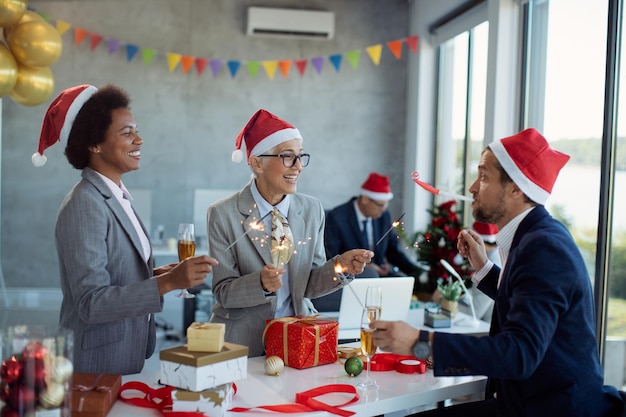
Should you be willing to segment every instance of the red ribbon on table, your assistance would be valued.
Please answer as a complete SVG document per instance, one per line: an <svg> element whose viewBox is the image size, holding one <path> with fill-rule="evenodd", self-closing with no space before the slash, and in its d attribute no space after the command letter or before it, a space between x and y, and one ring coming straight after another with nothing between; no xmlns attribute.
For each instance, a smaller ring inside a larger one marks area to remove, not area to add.
<svg viewBox="0 0 626 417"><path fill-rule="evenodd" d="M413 373L418 373L422 374L426 372L426 364L424 361L420 360L413 356L406 356L389 353L377 353L370 360L370 371L389 371L394 370L400 373L404 373L408 374ZM364 367L367 368L367 363L364 363Z"/></svg>
<svg viewBox="0 0 626 417"><path fill-rule="evenodd" d="M172 391L178 388L171 386L166 386L159 388L152 388L142 382L134 381L130 381L122 385L119 392L119 399L124 402L139 407L156 409L160 413L169 417L197 417L204 416L209 417L204 414L199 412L177 411L172 411ZM122 394L126 391L132 391L134 390L144 394L144 397L127 397ZM236 394L237 388L233 382L233 388Z"/></svg>
<svg viewBox="0 0 626 417"><path fill-rule="evenodd" d="M297 413L319 411L324 411L344 417L352 416L356 412L341 409L340 407L346 406L359 400L359 395L356 389L353 385L343 384L330 384L308 390L300 393L296 393L295 404L270 405L247 408L241 407L235 407L229 410L232 412L244 412L259 409L283 413ZM345 402L334 406L327 404L315 398L330 393L342 393L353 394L353 397Z"/></svg>

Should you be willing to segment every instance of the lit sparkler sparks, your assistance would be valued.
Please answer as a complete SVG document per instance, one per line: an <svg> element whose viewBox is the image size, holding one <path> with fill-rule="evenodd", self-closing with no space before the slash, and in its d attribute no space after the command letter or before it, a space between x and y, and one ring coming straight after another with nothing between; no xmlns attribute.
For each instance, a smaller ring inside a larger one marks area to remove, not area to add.
<svg viewBox="0 0 626 417"><path fill-rule="evenodd" d="M406 213L404 211L401 216L395 221L393 222L391 226L376 243L374 246L374 250L377 247L390 232L401 223L402 218L404 217Z"/></svg>
<svg viewBox="0 0 626 417"><path fill-rule="evenodd" d="M254 230L261 231L265 230L262 222L264 219L266 217L272 212L270 211L260 219L257 221L252 222L249 224L249 228L247 231L234 241L225 249L226 251L233 247L235 244L250 232Z"/></svg>

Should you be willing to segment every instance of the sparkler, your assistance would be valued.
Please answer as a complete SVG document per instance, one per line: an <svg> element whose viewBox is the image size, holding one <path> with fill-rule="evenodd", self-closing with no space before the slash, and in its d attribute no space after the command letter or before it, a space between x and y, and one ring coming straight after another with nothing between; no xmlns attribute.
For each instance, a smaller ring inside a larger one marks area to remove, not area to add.
<svg viewBox="0 0 626 417"><path fill-rule="evenodd" d="M359 297L357 295L354 289L350 286L350 282L347 281L347 276L343 271L342 267L338 262L335 266L335 272L338 278L345 284L344 286L348 287L352 292L354 296L360 305L362 309L365 309L364 305L361 301Z"/></svg>
<svg viewBox="0 0 626 417"><path fill-rule="evenodd" d="M405 215L407 213L403 212L401 216L395 221L393 222L391 226L385 233L376 243L374 246L374 249L378 246L389 233L396 227L400 224L401 220Z"/></svg>
<svg viewBox="0 0 626 417"><path fill-rule="evenodd" d="M271 211L270 211L260 219L258 221L252 222L249 224L249 228L247 231L234 241L225 249L226 251L233 247L236 243L250 232L254 230L260 231L264 230L264 227L262 222L270 213L271 215Z"/></svg>
<svg viewBox="0 0 626 417"><path fill-rule="evenodd" d="M411 175L413 181L418 185L424 189L436 195L445 196L458 200L461 200L471 202L473 201L473 198L459 194L447 191L440 190L436 188L431 185L419 180L419 174L417 171L413 171Z"/></svg>

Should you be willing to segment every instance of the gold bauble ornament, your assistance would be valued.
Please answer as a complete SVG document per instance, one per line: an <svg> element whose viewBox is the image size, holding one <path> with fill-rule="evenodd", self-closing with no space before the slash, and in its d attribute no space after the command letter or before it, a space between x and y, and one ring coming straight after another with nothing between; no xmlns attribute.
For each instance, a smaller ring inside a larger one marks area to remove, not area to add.
<svg viewBox="0 0 626 417"><path fill-rule="evenodd" d="M9 97L18 104L29 106L36 106L46 101L51 96L54 89L54 78L50 67L32 68L18 64L18 71L17 80L13 90L9 93Z"/></svg>
<svg viewBox="0 0 626 417"><path fill-rule="evenodd" d="M17 23L20 19L26 10L27 6L26 0L0 0L0 27L8 27L13 25Z"/></svg>
<svg viewBox="0 0 626 417"><path fill-rule="evenodd" d="M65 390L63 384L51 383L39 394L39 401L42 406L47 409L59 407L63 403L65 395Z"/></svg>
<svg viewBox="0 0 626 417"><path fill-rule="evenodd" d="M61 54L62 50L62 40L58 31L50 24L42 20L33 20L28 22L17 25L9 31L7 38L7 43L15 58L20 64L32 67L45 67L50 65L57 61Z"/></svg>
<svg viewBox="0 0 626 417"><path fill-rule="evenodd" d="M4 39L7 39L10 31L17 26L23 23L34 21L45 21L43 17L37 13L29 10L26 10L22 16L16 24L12 26L5 27L3 30Z"/></svg>
<svg viewBox="0 0 626 417"><path fill-rule="evenodd" d="M16 83L18 74L18 65L11 52L4 44L0 42L0 98L10 92L14 87Z"/></svg>
<svg viewBox="0 0 626 417"><path fill-rule="evenodd" d="M54 361L52 372L51 376L53 381L59 383L63 383L69 380L72 376L73 370L73 366L71 361L67 358L63 356L57 356Z"/></svg>
<svg viewBox="0 0 626 417"><path fill-rule="evenodd" d="M276 356L270 356L266 358L264 367L266 374L273 376L277 376L283 371L284 367L284 362L280 357Z"/></svg>

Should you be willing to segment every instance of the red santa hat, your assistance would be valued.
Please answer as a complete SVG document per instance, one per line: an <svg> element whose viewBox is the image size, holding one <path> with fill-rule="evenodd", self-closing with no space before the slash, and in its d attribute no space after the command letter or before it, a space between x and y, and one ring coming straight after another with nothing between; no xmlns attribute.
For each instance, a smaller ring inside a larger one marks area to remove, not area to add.
<svg viewBox="0 0 626 417"><path fill-rule="evenodd" d="M506 173L510 176L513 181L530 199L539 204L544 205L551 192L559 172L569 159L568 155L552 149L545 138L533 127L511 136L495 141L488 145Z"/></svg>
<svg viewBox="0 0 626 417"><path fill-rule="evenodd" d="M486 223L475 221L472 227L474 231L480 235L484 242L489 243L495 243L497 234L499 230L496 224Z"/></svg>
<svg viewBox="0 0 626 417"><path fill-rule="evenodd" d="M375 172L371 172L368 177L361 187L361 194L366 196L374 200L388 201L393 198L388 177Z"/></svg>
<svg viewBox="0 0 626 417"><path fill-rule="evenodd" d="M32 155L31 159L33 164L37 167L43 166L47 162L47 157L43 154L46 149L58 142L66 144L74 121L78 113L87 100L97 91L96 87L89 85L80 85L69 88L61 92L50 105L45 114L40 135L38 151Z"/></svg>
<svg viewBox="0 0 626 417"><path fill-rule="evenodd" d="M232 161L240 163L244 158L243 151L241 150L242 142L245 142L247 157L261 155L279 144L294 139L303 139L298 129L297 129L289 123L272 114L266 110L260 108L251 118L246 125L237 136L235 141L236 149L232 155Z"/></svg>

